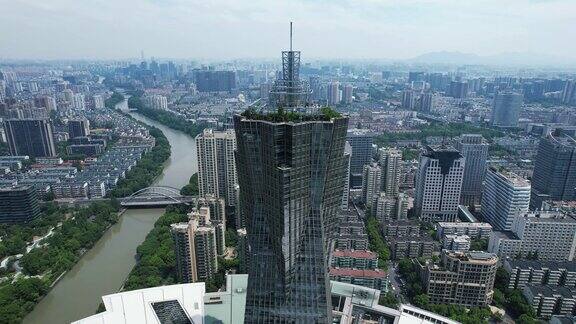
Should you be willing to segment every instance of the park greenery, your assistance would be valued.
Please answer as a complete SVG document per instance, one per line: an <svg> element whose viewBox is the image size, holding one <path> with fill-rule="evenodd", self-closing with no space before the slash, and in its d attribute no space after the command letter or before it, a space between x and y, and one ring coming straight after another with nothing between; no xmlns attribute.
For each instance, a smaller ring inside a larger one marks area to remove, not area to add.
<svg viewBox="0 0 576 324"><path fill-rule="evenodd" d="M130 108L137 109L139 113L159 122L173 129L181 131L193 137L201 133L208 125L204 123L194 123L171 112L164 110L154 109L145 105L141 98L142 92L135 92L133 96L128 99L128 104Z"/></svg>
<svg viewBox="0 0 576 324"><path fill-rule="evenodd" d="M502 137L506 134L502 132L494 129L476 126L466 123L447 123L431 122L430 124L419 126L418 131L408 132L386 132L376 137L375 142L380 146L394 145L396 141L405 140L418 140L425 142L427 137L446 137L447 140L454 137L469 133L474 134L480 134L491 143L494 138Z"/></svg>
<svg viewBox="0 0 576 324"><path fill-rule="evenodd" d="M383 238L379 229L379 223L377 219L373 216L368 216L366 222L366 230L369 238L370 246L370 250L377 252L379 257L378 262L378 267L383 269L387 269L387 263L390 258L390 251Z"/></svg>
<svg viewBox="0 0 576 324"><path fill-rule="evenodd" d="M495 280L493 302L497 307L504 308L509 315L516 319L516 323L523 324L535 324L540 322L534 318L537 318L531 306L527 302L522 293L519 289L508 289L509 276L503 267L499 267L497 271Z"/></svg>
<svg viewBox="0 0 576 324"><path fill-rule="evenodd" d="M188 184L181 188L180 193L181 195L186 196L198 196L199 194L198 177L198 173L194 173L190 178Z"/></svg>
<svg viewBox="0 0 576 324"><path fill-rule="evenodd" d="M119 103L124 100L124 96L120 93L118 92L114 92L111 97L105 100L105 107L111 109L115 109L115 106Z"/></svg>
<svg viewBox="0 0 576 324"><path fill-rule="evenodd" d="M42 206L42 216L27 225L3 225L0 229L1 240L0 247L1 258L16 254L24 254L19 262L23 272L19 274L13 274L14 268L10 262L8 269L2 272L3 280L0 281L0 323L20 323L26 314L30 312L38 301L47 293L52 283L64 272L70 269L80 258L85 251L89 249L118 218L118 204L114 202L93 204L85 208L71 209L60 207L53 203L47 203ZM55 233L42 241L40 246L27 253L25 251L27 244L36 236L44 236L53 227Z"/></svg>
<svg viewBox="0 0 576 324"><path fill-rule="evenodd" d="M124 290L132 290L178 283L175 255L170 229L170 224L189 221L186 213L175 208L168 208L166 213L161 216L155 223L153 229L149 232L144 241L137 249L137 254L138 262L129 275L124 285Z"/></svg>
<svg viewBox="0 0 576 324"><path fill-rule="evenodd" d="M170 144L165 136L158 128L150 127L150 135L154 137L156 142L155 146L150 150L138 161L137 165L127 172L126 177L118 182L117 186L107 194L112 197L125 197L139 190L147 187L153 182L156 177L162 173L164 166L164 162L170 157L171 151Z"/></svg>
<svg viewBox="0 0 576 324"><path fill-rule="evenodd" d="M312 114L307 114L280 108L273 112L260 112L253 109L248 109L241 114L245 118L253 120L260 120L274 122L294 122L319 121L329 121L332 119L341 117L341 114L329 107L322 107L318 113Z"/></svg>

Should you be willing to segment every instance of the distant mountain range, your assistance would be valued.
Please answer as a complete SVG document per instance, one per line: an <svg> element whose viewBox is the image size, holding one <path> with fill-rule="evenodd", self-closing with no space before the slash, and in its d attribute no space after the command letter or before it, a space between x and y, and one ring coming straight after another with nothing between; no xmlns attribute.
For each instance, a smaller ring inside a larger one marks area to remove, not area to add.
<svg viewBox="0 0 576 324"><path fill-rule="evenodd" d="M528 53L503 53L495 55L485 56L481 56L476 54L468 53L442 51L440 52L432 52L423 54L408 60L410 62L417 63L440 64L446 64L463 65L468 64L477 65L524 65L528 66L532 65L543 66L576 66L576 58L568 58L551 55Z"/></svg>

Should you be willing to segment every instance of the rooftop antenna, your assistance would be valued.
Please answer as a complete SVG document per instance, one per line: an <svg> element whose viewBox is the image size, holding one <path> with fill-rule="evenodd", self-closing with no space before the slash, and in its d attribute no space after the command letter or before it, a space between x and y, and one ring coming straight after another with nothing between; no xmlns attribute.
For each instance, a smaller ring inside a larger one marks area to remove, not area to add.
<svg viewBox="0 0 576 324"><path fill-rule="evenodd" d="M293 40L292 42L293 36L293 22L290 22L290 51L292 51L292 44Z"/></svg>

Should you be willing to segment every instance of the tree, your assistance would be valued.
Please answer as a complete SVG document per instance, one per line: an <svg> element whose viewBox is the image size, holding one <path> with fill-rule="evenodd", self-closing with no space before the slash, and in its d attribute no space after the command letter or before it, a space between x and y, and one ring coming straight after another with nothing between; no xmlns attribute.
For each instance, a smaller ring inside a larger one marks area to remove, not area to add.
<svg viewBox="0 0 576 324"><path fill-rule="evenodd" d="M419 307L423 308L427 308L429 304L429 299L428 295L424 294L420 294L416 296L415 296L413 300L414 304Z"/></svg>
<svg viewBox="0 0 576 324"><path fill-rule="evenodd" d="M399 302L395 295L391 292L389 292L384 295L380 295L379 301L379 305L381 305L392 308L397 308L399 304Z"/></svg>

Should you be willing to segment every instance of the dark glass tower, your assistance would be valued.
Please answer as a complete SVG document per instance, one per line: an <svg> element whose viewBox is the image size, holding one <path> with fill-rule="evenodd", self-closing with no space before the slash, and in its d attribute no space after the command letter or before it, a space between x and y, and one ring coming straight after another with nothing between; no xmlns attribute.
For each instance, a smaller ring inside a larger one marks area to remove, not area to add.
<svg viewBox="0 0 576 324"><path fill-rule="evenodd" d="M233 118L237 142L236 161L240 191L241 214L245 216L250 261L248 272L249 276L245 317L245 323L331 323L330 284L328 270L328 255L332 239L338 227L338 212L340 208L347 165L344 153L348 119L332 111L323 110L317 114L295 112L296 108L307 106L307 97L291 90L276 104L278 108L292 108L290 112L283 110L274 113L264 114L249 111ZM288 54L289 64L283 68L288 75L281 84L290 84L298 74L297 67Z"/></svg>
<svg viewBox="0 0 576 324"><path fill-rule="evenodd" d="M52 131L52 125L49 119L9 119L4 122L4 128L9 146L12 155L27 155L33 157L49 157L56 156L55 144Z"/></svg>
<svg viewBox="0 0 576 324"><path fill-rule="evenodd" d="M532 180L532 185L530 203L530 209L539 209L544 201L549 200L557 201L560 200L576 200L576 141L571 137L557 133L550 133L547 137L540 140L538 151L536 158Z"/></svg>

